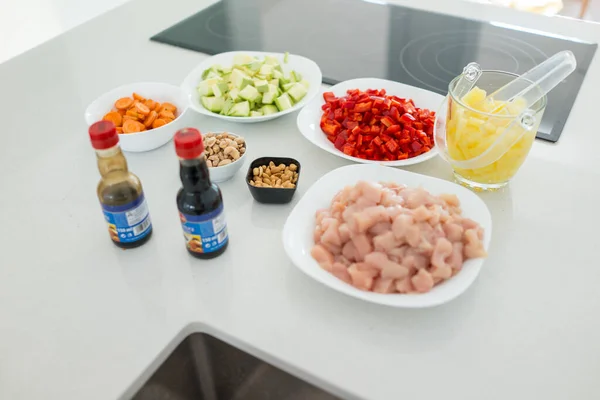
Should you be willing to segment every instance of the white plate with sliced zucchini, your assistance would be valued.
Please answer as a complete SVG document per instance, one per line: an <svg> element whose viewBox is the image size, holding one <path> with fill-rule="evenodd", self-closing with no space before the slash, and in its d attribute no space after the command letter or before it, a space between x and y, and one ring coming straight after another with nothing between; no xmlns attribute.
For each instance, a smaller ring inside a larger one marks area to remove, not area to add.
<svg viewBox="0 0 600 400"><path fill-rule="evenodd" d="M203 61L190 72L181 85L189 100L190 107L199 113L230 121L247 123L260 122L276 118L300 109L319 93L323 75L317 64L309 59L298 55L248 51L236 51L218 54Z"/></svg>

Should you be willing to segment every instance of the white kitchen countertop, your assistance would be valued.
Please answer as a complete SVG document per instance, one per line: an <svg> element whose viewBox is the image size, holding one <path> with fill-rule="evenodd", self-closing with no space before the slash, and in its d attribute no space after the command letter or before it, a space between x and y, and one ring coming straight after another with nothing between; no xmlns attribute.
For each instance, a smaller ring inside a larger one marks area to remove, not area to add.
<svg viewBox="0 0 600 400"><path fill-rule="evenodd" d="M328 171L349 163L319 150L300 136L295 124L296 113L266 123L246 125L225 123L188 112L189 124L204 131L222 129L247 136L250 158L266 155L292 156L302 163L302 175L294 203L280 207L256 204L247 190L243 172L222 185L231 241L229 249L221 257L207 262L190 258L185 250L174 198L180 184L172 143L149 153L127 154L130 169L142 178L154 226L154 237L139 249L124 251L111 245L95 192L99 176L82 113L89 102L115 86L136 81L162 81L178 84L205 55L148 41L150 36L208 5L210 1L135 0L0 66L1 139L0 163L0 399L113 399L130 397L158 363L187 333L203 328L284 368L328 387L342 388L348 398L383 399L596 399L600 397L600 311L597 202L600 196L600 137L595 122L600 66L596 55L558 145L536 140L531 155L507 191L482 195L493 215L494 231L489 257L477 281L465 294L450 303L433 309L399 310L370 304L336 293L305 276L290 263L281 246L281 229L290 209L314 181ZM419 0L419 8L517 25L600 42L600 26L562 18L549 18L483 5L432 0ZM439 157L407 170L450 179L450 169Z"/></svg>

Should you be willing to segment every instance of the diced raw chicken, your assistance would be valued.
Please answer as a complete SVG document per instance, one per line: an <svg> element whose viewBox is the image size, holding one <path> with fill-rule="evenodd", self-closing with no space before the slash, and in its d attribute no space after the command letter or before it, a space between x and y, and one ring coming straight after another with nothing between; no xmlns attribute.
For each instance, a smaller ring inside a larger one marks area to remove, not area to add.
<svg viewBox="0 0 600 400"><path fill-rule="evenodd" d="M416 224L413 224L413 225L409 227L406 233L406 242L412 247L417 247L421 241L421 233L420 226Z"/></svg>
<svg viewBox="0 0 600 400"><path fill-rule="evenodd" d="M434 267L441 268L450 268L446 262L446 258L450 256L453 251L453 246L451 242L445 238L442 238L437 241L431 257L431 263Z"/></svg>
<svg viewBox="0 0 600 400"><path fill-rule="evenodd" d="M347 224L342 222L339 226L338 231L340 238L343 243L347 242L351 237L351 233L349 228Z"/></svg>
<svg viewBox="0 0 600 400"><path fill-rule="evenodd" d="M360 261L364 260L365 256L373 251L373 247L371 242L366 234L360 234L353 236L352 241L356 249L357 255L356 260Z"/></svg>
<svg viewBox="0 0 600 400"><path fill-rule="evenodd" d="M320 267L326 271L330 273L332 273L332 264L328 262L323 262L319 263Z"/></svg>
<svg viewBox="0 0 600 400"><path fill-rule="evenodd" d="M338 262L337 262L332 265L332 268L331 273L335 276L344 281L350 284L352 284L352 280L348 271L348 269L345 264Z"/></svg>
<svg viewBox="0 0 600 400"><path fill-rule="evenodd" d="M467 258L476 258L485 257L487 254L484 248L483 249L483 244L478 235L477 230L473 229L467 229L465 232L465 237L466 243L464 247L464 256Z"/></svg>
<svg viewBox="0 0 600 400"><path fill-rule="evenodd" d="M342 249L342 255L350 261L358 261L358 253L354 244L352 241L347 241L349 242L346 242Z"/></svg>
<svg viewBox="0 0 600 400"><path fill-rule="evenodd" d="M371 200L364 197L360 197L356 202L355 204L359 210L364 210L364 209L377 206L379 204L375 201Z"/></svg>
<svg viewBox="0 0 600 400"><path fill-rule="evenodd" d="M381 274L382 278L386 278L399 279L403 278L408 275L408 269L400 264L393 261L389 259L385 253L379 252L374 252L369 254L365 258L365 262L377 270L381 270Z"/></svg>
<svg viewBox="0 0 600 400"><path fill-rule="evenodd" d="M411 256L415 257L415 264L417 269L426 268L430 265L431 253L427 252L424 252L414 248L410 248L407 252L407 256L413 255Z"/></svg>
<svg viewBox="0 0 600 400"><path fill-rule="evenodd" d="M378 235L373 238L373 244L376 251L381 251L387 253L399 245L392 231L388 231L384 233L379 235Z"/></svg>
<svg viewBox="0 0 600 400"><path fill-rule="evenodd" d="M363 233L365 232L374 225L380 222L389 222L389 218L385 209L383 206L375 206L366 208L361 212L353 214L352 218L348 222L351 230Z"/></svg>
<svg viewBox="0 0 600 400"><path fill-rule="evenodd" d="M434 282L433 278L429 272L424 269L420 269L411 279L412 284L417 292L424 293L429 291L434 287Z"/></svg>
<svg viewBox="0 0 600 400"><path fill-rule="evenodd" d="M391 231L391 226L393 225L389 222L379 222L371 227L368 232L374 236L382 234Z"/></svg>
<svg viewBox="0 0 600 400"><path fill-rule="evenodd" d="M390 261L385 253L379 252L371 252L364 257L364 261L368 264L375 268L380 270Z"/></svg>
<svg viewBox="0 0 600 400"><path fill-rule="evenodd" d="M409 269L402 265L394 262L390 260L385 265L381 271L381 277L384 278L397 279L401 279L409 275Z"/></svg>
<svg viewBox="0 0 600 400"><path fill-rule="evenodd" d="M423 222L428 220L431 216L431 213L423 204L415 209L414 210L413 214L415 221L419 222Z"/></svg>
<svg viewBox="0 0 600 400"><path fill-rule="evenodd" d="M386 294L389 293L393 293L395 290L395 281L392 279L387 279L379 277L375 279L374 283L372 288L373 292Z"/></svg>
<svg viewBox="0 0 600 400"><path fill-rule="evenodd" d="M394 207L386 207L386 211L390 220L394 221L396 217L402 214L404 209L402 207L398 206Z"/></svg>
<svg viewBox="0 0 600 400"><path fill-rule="evenodd" d="M446 259L446 263L454 270L458 270L462 267L464 260L463 256L464 246L463 242L454 242L453 245L453 250L449 257Z"/></svg>
<svg viewBox="0 0 600 400"><path fill-rule="evenodd" d="M335 256L341 254L341 248L340 246L332 245L327 243L323 243L322 241L321 245L327 250Z"/></svg>
<svg viewBox="0 0 600 400"><path fill-rule="evenodd" d="M396 280L395 283L395 288L399 293L406 294L413 292L415 289L412 283L411 277L408 277L408 276L403 279Z"/></svg>
<svg viewBox="0 0 600 400"><path fill-rule="evenodd" d="M324 270L328 271L340 279L362 290L384 293L423 293L459 272L466 259L486 256L483 244L484 231L476 222L462 217L458 198L453 195L434 196L421 188L406 188L400 185L360 182L356 185L347 187L334 196L329 209L317 211L315 218L317 222L314 232L315 245L311 251L312 256Z"/></svg>
<svg viewBox="0 0 600 400"><path fill-rule="evenodd" d="M320 226L324 218L329 217L330 217L330 213L329 210L318 210L316 214L316 224Z"/></svg>
<svg viewBox="0 0 600 400"><path fill-rule="evenodd" d="M426 205L431 203L431 195L427 191L422 188L415 188L411 189L405 189L402 193L401 191L401 195L405 200L405 206L411 209L415 209L422 205Z"/></svg>
<svg viewBox="0 0 600 400"><path fill-rule="evenodd" d="M443 194L439 195L439 197L450 206L453 207L457 207L461 204L457 196L453 194Z"/></svg>
<svg viewBox="0 0 600 400"><path fill-rule="evenodd" d="M397 239L405 239L407 235L409 230L414 224L414 220L412 216L403 214L398 216L394 220L392 224L392 230Z"/></svg>
<svg viewBox="0 0 600 400"><path fill-rule="evenodd" d="M440 282L442 280L449 279L452 275L452 268L448 265L447 265L440 267L432 266L429 271L435 282L436 283Z"/></svg>
<svg viewBox="0 0 600 400"><path fill-rule="evenodd" d="M410 247L406 245L401 246L393 249L388 252L388 256L390 259L394 259L395 261L399 261L403 259L406 255Z"/></svg>
<svg viewBox="0 0 600 400"><path fill-rule="evenodd" d="M326 262L332 264L334 261L334 255L321 245L317 245L312 248L311 252L311 256L319 263L324 263Z"/></svg>
<svg viewBox="0 0 600 400"><path fill-rule="evenodd" d="M315 243L319 243L323 234L323 232L320 227L318 224L314 231L313 235L313 239Z"/></svg>
<svg viewBox="0 0 600 400"><path fill-rule="evenodd" d="M348 272L351 278L352 283L356 288L367 291L371 290L373 283L374 279L378 273L376 270L370 269L359 269L356 264L353 264L348 268Z"/></svg>
<svg viewBox="0 0 600 400"><path fill-rule="evenodd" d="M380 184L371 182L363 181L357 182L356 188L360 190L363 197L375 203L380 203L383 192L382 189L383 188Z"/></svg>
<svg viewBox="0 0 600 400"><path fill-rule="evenodd" d="M453 222L449 222L451 223L444 224L443 228L447 238L452 242L456 242L462 240L464 230L463 226Z"/></svg>

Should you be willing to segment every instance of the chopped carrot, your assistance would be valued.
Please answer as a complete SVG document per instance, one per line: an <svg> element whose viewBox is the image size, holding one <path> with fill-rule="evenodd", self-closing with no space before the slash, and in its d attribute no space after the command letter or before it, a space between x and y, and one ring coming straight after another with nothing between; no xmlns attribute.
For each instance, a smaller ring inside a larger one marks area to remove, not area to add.
<svg viewBox="0 0 600 400"><path fill-rule="evenodd" d="M152 110L148 115L144 121L144 124L146 128L151 128L153 123L156 119L158 115L156 111Z"/></svg>
<svg viewBox="0 0 600 400"><path fill-rule="evenodd" d="M125 121L130 120L137 121L139 120L135 117L129 115L125 115L121 118L123 118L123 123L124 125Z"/></svg>
<svg viewBox="0 0 600 400"><path fill-rule="evenodd" d="M142 120L146 117L144 115L140 113L134 108L129 108L131 109L127 110L126 115L133 117L138 120Z"/></svg>
<svg viewBox="0 0 600 400"><path fill-rule="evenodd" d="M158 128L167 124L167 122L163 119L159 118L155 120L152 125L152 128Z"/></svg>
<svg viewBox="0 0 600 400"><path fill-rule="evenodd" d="M103 118L103 120L110 121L116 126L114 127L120 127L122 124L122 117L120 113L116 112L113 111L106 114Z"/></svg>
<svg viewBox="0 0 600 400"><path fill-rule="evenodd" d="M165 110L172 111L170 112L174 113L177 111L177 107L171 103L167 102L163 102L165 103L162 103L162 109Z"/></svg>
<svg viewBox="0 0 600 400"><path fill-rule="evenodd" d="M175 118L174 114L170 111L166 110L163 110L159 112L159 117L165 119L173 119Z"/></svg>
<svg viewBox="0 0 600 400"><path fill-rule="evenodd" d="M147 115L150 113L150 109L144 104L140 102L136 102L135 107L136 111L141 114L143 115Z"/></svg>
<svg viewBox="0 0 600 400"><path fill-rule="evenodd" d="M133 104L134 100L130 98L126 97L119 99L115 102L114 106L118 109L126 109L130 107Z"/></svg>
<svg viewBox="0 0 600 400"><path fill-rule="evenodd" d="M132 133L139 132L142 130L142 126L145 130L145 128L142 124L137 121L131 120L126 120L123 125L123 132L126 133Z"/></svg>
<svg viewBox="0 0 600 400"><path fill-rule="evenodd" d="M114 123L119 134L124 134L144 131L163 126L171 122L176 118L177 112L177 108L174 104L167 102L161 103L149 98L145 98L139 94L134 92L131 97L124 97L117 100L114 105L115 108L106 114L103 119L108 120Z"/></svg>
<svg viewBox="0 0 600 400"><path fill-rule="evenodd" d="M144 103L149 109L150 110L154 110L155 106L156 106L156 102L155 101L151 99L147 99Z"/></svg>
<svg viewBox="0 0 600 400"><path fill-rule="evenodd" d="M134 92L132 95L132 97L136 100L143 102L146 100L145 98L138 94Z"/></svg>

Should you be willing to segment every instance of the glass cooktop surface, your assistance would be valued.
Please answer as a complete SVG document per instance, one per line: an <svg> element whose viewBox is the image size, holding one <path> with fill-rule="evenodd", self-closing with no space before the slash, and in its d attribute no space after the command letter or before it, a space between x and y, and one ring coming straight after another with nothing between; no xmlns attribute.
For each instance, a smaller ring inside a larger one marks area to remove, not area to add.
<svg viewBox="0 0 600 400"><path fill-rule="evenodd" d="M554 142L558 140L598 45L501 23L476 21L388 4L374 0L222 0L150 38L155 41L210 54L239 50L289 52L307 57L315 61L322 69L324 83L333 84L345 80L364 77L384 78L423 88L445 95L450 81L462 72L463 66L475 60L485 69L523 73L560 50L572 50L578 62L577 70L550 93L548 104L537 137Z"/></svg>

